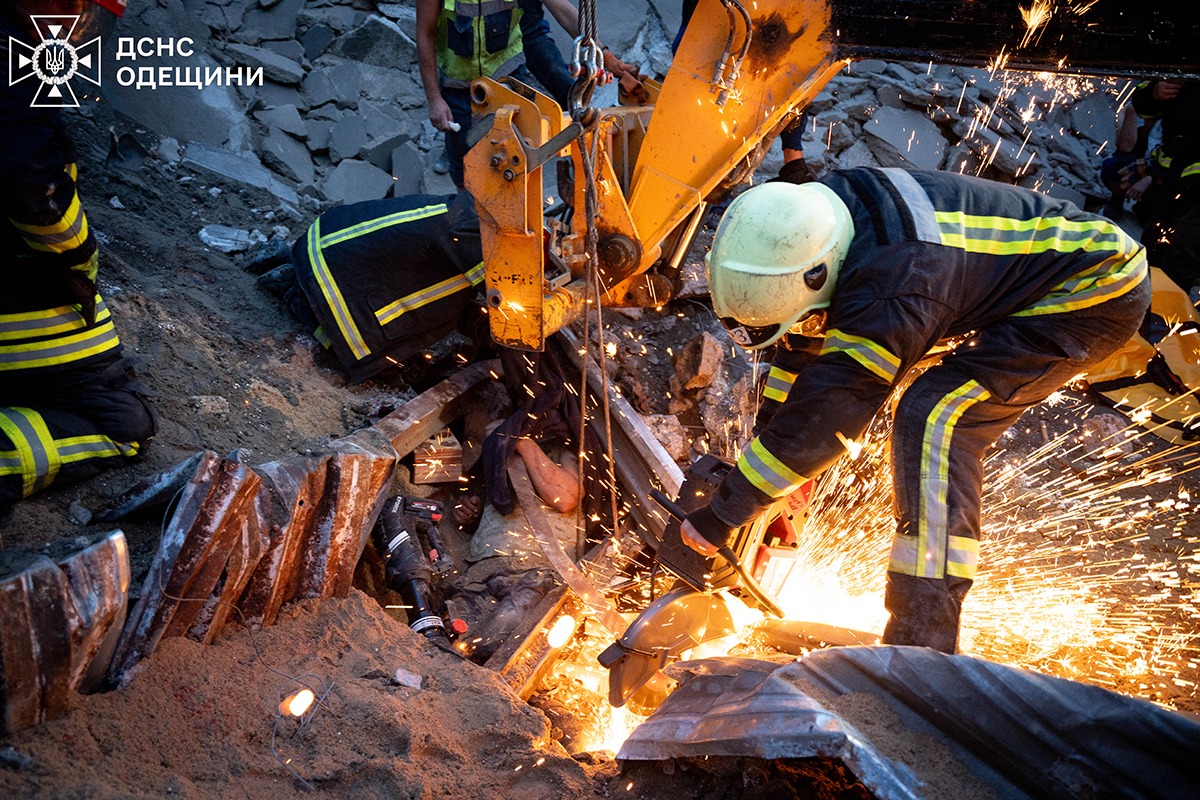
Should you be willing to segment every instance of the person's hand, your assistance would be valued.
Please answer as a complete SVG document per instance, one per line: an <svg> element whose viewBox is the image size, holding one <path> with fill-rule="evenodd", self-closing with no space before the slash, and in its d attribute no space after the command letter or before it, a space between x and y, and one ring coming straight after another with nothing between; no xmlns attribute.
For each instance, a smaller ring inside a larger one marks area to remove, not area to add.
<svg viewBox="0 0 1200 800"><path fill-rule="evenodd" d="M1182 81L1174 80L1159 80L1154 85L1152 92L1153 99L1159 102L1167 102L1176 99L1183 84Z"/></svg>
<svg viewBox="0 0 1200 800"><path fill-rule="evenodd" d="M1144 160L1140 159L1121 168L1118 173L1119 186L1122 190L1127 191L1134 185L1143 180L1152 180L1152 176L1147 174L1146 166Z"/></svg>
<svg viewBox="0 0 1200 800"><path fill-rule="evenodd" d="M717 554L718 548L702 536L689 521L685 520L681 524L680 533L682 542L691 549L706 557L711 557Z"/></svg>
<svg viewBox="0 0 1200 800"><path fill-rule="evenodd" d="M1141 199L1150 187L1153 181L1152 177L1147 175L1125 189L1126 197L1135 201Z"/></svg>
<svg viewBox="0 0 1200 800"><path fill-rule="evenodd" d="M430 100L428 104L428 114L430 121L437 130L442 131L448 131L453 130L454 122L453 115L450 108L443 98L437 97Z"/></svg>

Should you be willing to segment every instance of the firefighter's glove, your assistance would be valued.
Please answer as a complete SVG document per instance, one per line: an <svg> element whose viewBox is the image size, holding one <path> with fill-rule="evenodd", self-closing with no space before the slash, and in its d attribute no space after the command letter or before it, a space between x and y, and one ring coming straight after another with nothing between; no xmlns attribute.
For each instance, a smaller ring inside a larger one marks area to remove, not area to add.
<svg viewBox="0 0 1200 800"><path fill-rule="evenodd" d="M706 556L716 555L717 549L728 544L735 529L718 518L707 505L689 513L684 523L681 524L681 540L690 548Z"/></svg>

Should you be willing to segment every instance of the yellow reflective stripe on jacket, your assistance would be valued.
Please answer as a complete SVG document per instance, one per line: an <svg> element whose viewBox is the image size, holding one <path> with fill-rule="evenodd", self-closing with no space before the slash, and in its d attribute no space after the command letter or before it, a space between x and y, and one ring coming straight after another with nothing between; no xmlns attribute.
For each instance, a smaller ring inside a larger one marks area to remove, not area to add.
<svg viewBox="0 0 1200 800"><path fill-rule="evenodd" d="M322 249L393 225L406 223L423 219L447 212L447 206L444 202L399 212L363 222L353 226L319 237L318 244Z"/></svg>
<svg viewBox="0 0 1200 800"><path fill-rule="evenodd" d="M764 399L780 402L785 401L798 375L794 372L788 371L776 366L772 366L769 371L763 393Z"/></svg>
<svg viewBox="0 0 1200 800"><path fill-rule="evenodd" d="M945 575L948 544L948 511L947 507L951 445L957 422L970 407L989 398L991 394L974 380L970 380L944 397L927 416L923 437L920 474L922 483L917 524L915 568L918 572L910 573L920 577L941 578Z"/></svg>
<svg viewBox="0 0 1200 800"><path fill-rule="evenodd" d="M51 484L57 474L60 464L53 438L40 415L28 408L0 408L0 428L13 444L19 462L22 479L22 496L26 497Z"/></svg>
<svg viewBox="0 0 1200 800"><path fill-rule="evenodd" d="M789 495L808 479L793 471L766 449L757 436L742 453L737 462L738 469L749 482L769 497L777 498Z"/></svg>
<svg viewBox="0 0 1200 800"><path fill-rule="evenodd" d="M1148 276L1148 265L1145 251L1141 250L1130 258L1124 255L1111 258L1092 268L1074 276L1028 307L1010 315L1016 317L1061 313L1089 307L1120 297L1137 287ZM1113 268L1114 263L1120 264L1119 268Z"/></svg>
<svg viewBox="0 0 1200 800"><path fill-rule="evenodd" d="M832 328L827 334L820 355L835 353L844 353L890 384L894 381L900 367L900 359L880 345L863 337L848 334Z"/></svg>
<svg viewBox="0 0 1200 800"><path fill-rule="evenodd" d="M55 308L36 311L7 314L0 314L0 342L47 337L88 327L87 323L76 306L61 306ZM100 296L96 294L96 323L110 319L111 314Z"/></svg>
<svg viewBox="0 0 1200 800"><path fill-rule="evenodd" d="M1186 167L1181 171L1181 177L1190 177L1200 175L1200 162L1196 162Z"/></svg>
<svg viewBox="0 0 1200 800"><path fill-rule="evenodd" d="M980 543L971 537L947 536L948 544L945 568L945 575L973 580L976 574ZM888 567L889 571L912 576L921 575L922 561L929 562L934 560L929 552L923 560L918 552L918 536L898 535L893 538Z"/></svg>
<svg viewBox="0 0 1200 800"><path fill-rule="evenodd" d="M465 274L457 275L401 298L376 311L375 316L381 325L389 324L404 314L480 283L484 280L483 262L481 262Z"/></svg>
<svg viewBox="0 0 1200 800"><path fill-rule="evenodd" d="M345 341L357 360L365 359L371 352L362 337L326 262L322 250L320 231L320 217L318 217L308 229L307 248L315 279Z"/></svg>
<svg viewBox="0 0 1200 800"><path fill-rule="evenodd" d="M939 211L935 213L943 244L970 252L1001 256L1033 254L1049 252L1124 252L1127 236L1119 227L1102 218L1082 221L1056 217L1025 219L994 216L969 215L961 211Z"/></svg>
<svg viewBox="0 0 1200 800"><path fill-rule="evenodd" d="M64 253L81 246L87 241L88 227L86 215L83 211L78 193L75 193L67 208L58 220L48 225L38 225L9 220L21 233L28 245L34 250L52 253Z"/></svg>
<svg viewBox="0 0 1200 800"><path fill-rule="evenodd" d="M139 451L139 443L128 443L116 442L103 435L96 434L71 437L55 440L55 447L61 463L65 464L88 460L94 458L123 456L130 457L135 456Z"/></svg>
<svg viewBox="0 0 1200 800"><path fill-rule="evenodd" d="M0 371L37 368L81 360L105 352L118 346L120 341L112 321L110 317L103 322L81 332L44 341L5 345L0 345Z"/></svg>

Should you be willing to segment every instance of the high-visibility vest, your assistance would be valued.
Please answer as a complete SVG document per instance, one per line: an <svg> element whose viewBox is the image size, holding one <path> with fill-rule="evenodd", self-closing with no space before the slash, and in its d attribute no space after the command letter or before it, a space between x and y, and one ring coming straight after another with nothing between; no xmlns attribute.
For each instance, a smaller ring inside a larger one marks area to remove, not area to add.
<svg viewBox="0 0 1200 800"><path fill-rule="evenodd" d="M438 62L446 86L465 87L475 78L506 74L519 64L523 55L521 34L519 24L521 13L517 0L444 0L438 27Z"/></svg>

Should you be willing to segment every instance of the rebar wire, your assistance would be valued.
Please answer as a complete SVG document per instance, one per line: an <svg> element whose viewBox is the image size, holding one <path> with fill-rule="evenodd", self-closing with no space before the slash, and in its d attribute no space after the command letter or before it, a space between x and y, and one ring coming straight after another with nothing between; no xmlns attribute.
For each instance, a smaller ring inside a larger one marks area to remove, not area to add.
<svg viewBox="0 0 1200 800"><path fill-rule="evenodd" d="M614 542L619 540L619 513L611 421L611 414L608 395L609 391L601 300L602 290L598 266L596 217L598 204L595 181L595 163L598 158L599 134L594 120L589 130L584 131L584 146L580 151L585 183L585 254L587 261L587 278L589 290L595 308L600 369L602 384L602 411L605 430L608 480L611 502L612 537ZM590 347L590 337L585 342L585 348ZM586 365L584 370L586 386Z"/></svg>

